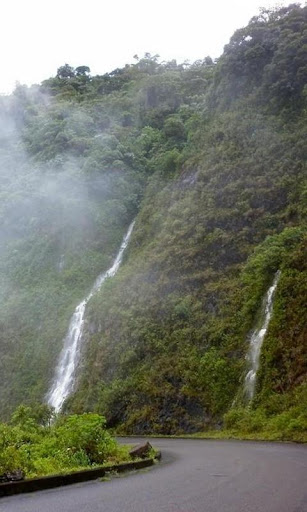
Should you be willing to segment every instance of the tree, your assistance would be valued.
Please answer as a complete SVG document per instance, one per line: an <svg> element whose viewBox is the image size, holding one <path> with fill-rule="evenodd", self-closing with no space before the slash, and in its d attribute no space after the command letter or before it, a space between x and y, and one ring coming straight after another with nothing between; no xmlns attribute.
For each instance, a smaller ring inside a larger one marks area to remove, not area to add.
<svg viewBox="0 0 307 512"><path fill-rule="evenodd" d="M75 72L76 76L88 76L90 72L90 68L87 66L83 65L81 66L77 66L79 67L75 68Z"/></svg>
<svg viewBox="0 0 307 512"><path fill-rule="evenodd" d="M75 77L75 73L74 68L69 65L70 64L65 63L65 65L59 67L57 71L57 77L61 79L66 78L73 78Z"/></svg>

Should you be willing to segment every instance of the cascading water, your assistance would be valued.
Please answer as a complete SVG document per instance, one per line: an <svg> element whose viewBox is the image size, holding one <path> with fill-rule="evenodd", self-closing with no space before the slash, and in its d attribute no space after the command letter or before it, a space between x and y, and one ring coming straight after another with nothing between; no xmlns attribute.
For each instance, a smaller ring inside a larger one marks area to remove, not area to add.
<svg viewBox="0 0 307 512"><path fill-rule="evenodd" d="M134 225L134 221L130 226L123 240L118 253L111 268L105 272L98 276L88 296L77 306L71 319L67 333L64 342L63 348L60 354L59 361L55 373L55 377L52 385L46 397L48 404L54 408L56 412L60 411L65 399L69 396L73 389L75 380L75 373L79 362L81 347L85 312L87 303L94 294L106 279L114 276L117 272L121 264L124 252L129 242Z"/></svg>
<svg viewBox="0 0 307 512"><path fill-rule="evenodd" d="M262 345L270 320L272 314L274 295L280 276L280 271L278 271L275 276L273 283L268 290L263 301L263 311L261 321L261 327L257 329L252 333L249 350L247 358L250 364L251 368L246 375L245 380L245 393L249 400L253 399L256 380L256 376L259 366L260 353Z"/></svg>

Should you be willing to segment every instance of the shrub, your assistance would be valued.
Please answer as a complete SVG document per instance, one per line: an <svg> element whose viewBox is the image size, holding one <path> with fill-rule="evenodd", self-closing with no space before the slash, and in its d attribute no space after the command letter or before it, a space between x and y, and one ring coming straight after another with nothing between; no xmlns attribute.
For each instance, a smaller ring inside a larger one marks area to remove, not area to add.
<svg viewBox="0 0 307 512"><path fill-rule="evenodd" d="M45 475L53 473L60 473L88 467L94 464L102 464L108 460L117 461L127 459L127 451L118 446L116 442L105 429L106 421L104 417L97 414L88 414L60 417L56 423L50 426L41 426L41 415L37 415L36 423L34 418L36 409L20 406L12 416L12 424L0 424L0 474L20 469L29 477Z"/></svg>

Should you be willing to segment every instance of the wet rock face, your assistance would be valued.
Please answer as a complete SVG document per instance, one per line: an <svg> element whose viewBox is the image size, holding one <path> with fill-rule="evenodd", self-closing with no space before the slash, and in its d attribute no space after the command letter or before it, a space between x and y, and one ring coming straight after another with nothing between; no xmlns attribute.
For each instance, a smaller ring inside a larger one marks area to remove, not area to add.
<svg viewBox="0 0 307 512"><path fill-rule="evenodd" d="M148 442L147 442L144 444L138 445L131 450L130 449L129 455L133 458L144 458L148 457L152 448L151 444Z"/></svg>
<svg viewBox="0 0 307 512"><path fill-rule="evenodd" d="M165 396L155 402L148 396L140 396L140 400L133 404L133 408L138 408L140 412L139 417L135 417L133 421L129 421L132 399L129 405L130 396L122 397L112 402L112 408L109 415L106 415L108 428L113 428L121 425L120 434L144 435L158 434L167 435L193 433L199 432L206 429L212 425L212 417L206 411L202 405L193 397L193 399L180 395L180 390L176 389L170 396ZM108 376L110 381L112 376L110 367Z"/></svg>

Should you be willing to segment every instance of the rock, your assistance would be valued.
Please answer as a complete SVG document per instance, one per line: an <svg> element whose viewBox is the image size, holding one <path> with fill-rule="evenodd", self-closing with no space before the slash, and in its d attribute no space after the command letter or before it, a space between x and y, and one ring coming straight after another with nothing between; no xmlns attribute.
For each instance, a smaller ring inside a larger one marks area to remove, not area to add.
<svg viewBox="0 0 307 512"><path fill-rule="evenodd" d="M21 470L19 469L11 472L7 472L1 475L0 476L0 483L7 482L19 481L24 480L24 472Z"/></svg>
<svg viewBox="0 0 307 512"><path fill-rule="evenodd" d="M144 458L148 457L150 452L152 449L152 447L150 443L148 442L146 442L146 444L137 445L136 447L132 448L129 453L132 458Z"/></svg>

